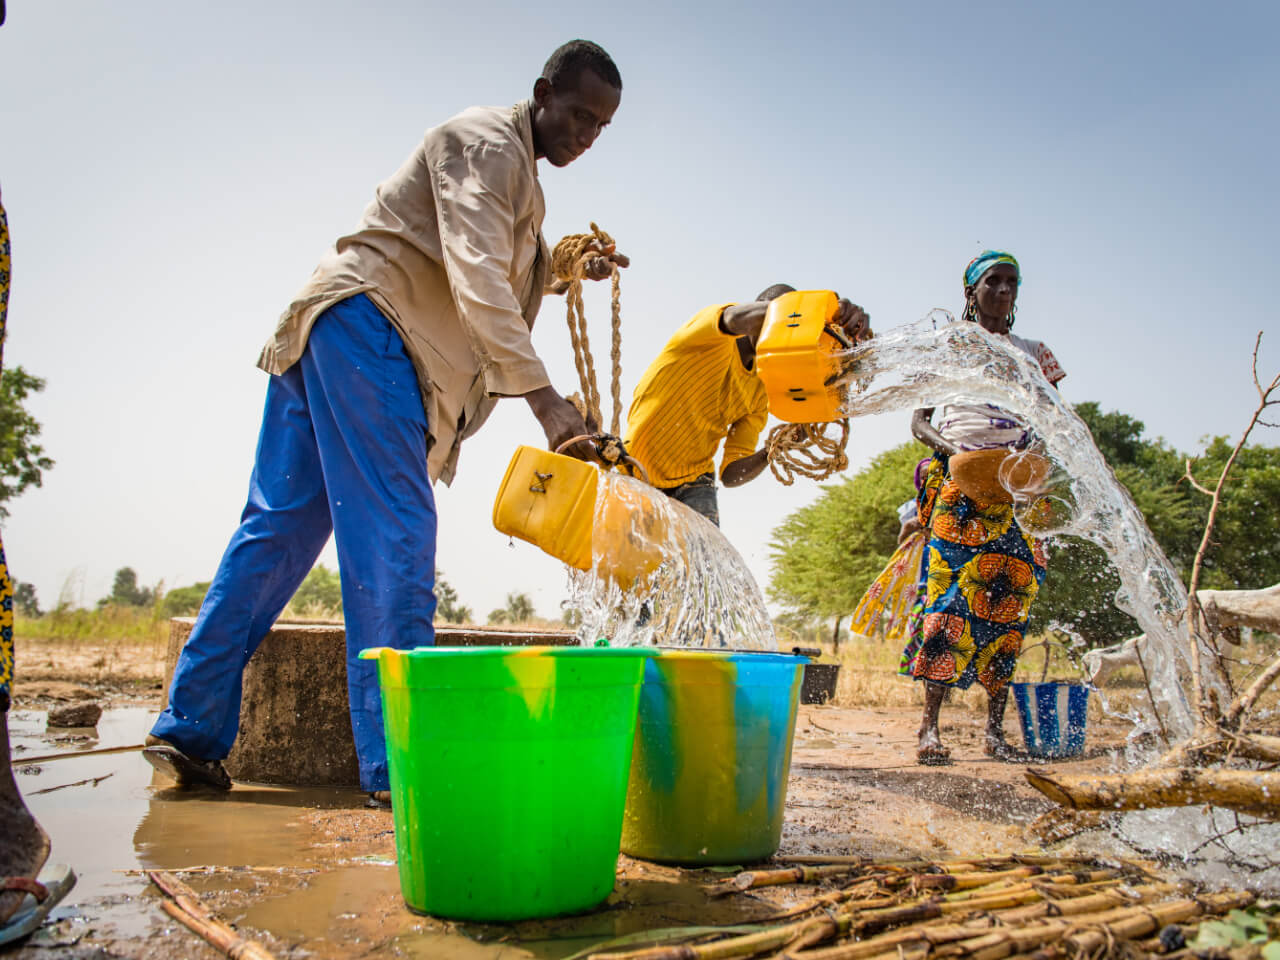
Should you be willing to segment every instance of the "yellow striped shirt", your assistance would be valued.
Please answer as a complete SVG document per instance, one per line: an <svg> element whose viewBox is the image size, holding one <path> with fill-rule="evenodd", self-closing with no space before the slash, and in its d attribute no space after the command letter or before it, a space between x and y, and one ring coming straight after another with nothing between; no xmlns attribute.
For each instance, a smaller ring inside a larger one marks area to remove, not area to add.
<svg viewBox="0 0 1280 960"><path fill-rule="evenodd" d="M752 453L768 418L768 396L754 369L746 369L741 362L735 336L724 333L718 324L725 308L733 304L722 304L704 308L676 332L638 382L630 409L625 440L629 453L647 469L651 481L658 487L673 487L714 470L714 457L721 440L725 441L721 469Z"/></svg>

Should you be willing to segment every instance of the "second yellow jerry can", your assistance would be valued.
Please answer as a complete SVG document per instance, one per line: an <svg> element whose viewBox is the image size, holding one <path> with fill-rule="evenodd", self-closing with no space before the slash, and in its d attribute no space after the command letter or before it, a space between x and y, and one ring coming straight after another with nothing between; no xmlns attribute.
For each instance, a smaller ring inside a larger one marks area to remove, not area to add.
<svg viewBox="0 0 1280 960"><path fill-rule="evenodd" d="M795 291L778 297L770 303L756 346L756 368L768 394L771 413L784 421L800 423L831 422L842 418L839 386L829 382L838 372L837 353L852 346L832 321L838 308L838 298L833 291Z"/></svg>
<svg viewBox="0 0 1280 960"><path fill-rule="evenodd" d="M499 531L531 543L570 566L583 570L590 569L592 561L592 535L599 471L593 464L543 449L524 445L518 447L509 464L494 504L493 523Z"/></svg>

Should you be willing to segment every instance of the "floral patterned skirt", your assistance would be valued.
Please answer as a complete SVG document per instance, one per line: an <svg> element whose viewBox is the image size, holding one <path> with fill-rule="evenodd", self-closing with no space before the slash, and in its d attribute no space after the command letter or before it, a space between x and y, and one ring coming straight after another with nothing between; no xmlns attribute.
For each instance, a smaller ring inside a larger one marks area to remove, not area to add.
<svg viewBox="0 0 1280 960"><path fill-rule="evenodd" d="M885 640L907 639L910 628L910 613L917 597L920 568L926 538L923 531L916 531L901 543L884 568L863 596L853 614L849 627L849 631L870 637L878 628L883 630Z"/></svg>
<svg viewBox="0 0 1280 960"><path fill-rule="evenodd" d="M903 656L904 672L916 678L966 689L976 680L994 697L1004 689L1014 671L1031 606L1046 573L1047 558L1042 541L1022 533L1010 504L977 502L964 495L951 479L946 455L935 454L918 497L920 523L930 531L921 569L921 594L911 636Z"/></svg>

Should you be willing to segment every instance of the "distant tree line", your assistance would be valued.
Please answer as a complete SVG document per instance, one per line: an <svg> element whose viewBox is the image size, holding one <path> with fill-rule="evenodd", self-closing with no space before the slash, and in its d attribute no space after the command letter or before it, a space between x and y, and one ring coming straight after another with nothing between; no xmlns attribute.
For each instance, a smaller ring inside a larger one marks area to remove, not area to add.
<svg viewBox="0 0 1280 960"><path fill-rule="evenodd" d="M100 610L109 607L152 609L158 617L194 616L198 613L210 585L208 580L165 591L162 581L148 587L139 584L137 572L131 567L122 567L116 571L110 593L98 600L95 606ZM308 574L290 601L286 612L298 616L330 617L341 616L343 608L339 573L319 563ZM437 598L436 620L459 624L472 622L473 616L471 608L460 603L456 591L438 570L435 591ZM35 587L30 583L15 581L14 604L23 617L36 618L43 616ZM532 603L526 594L509 595L507 611L516 611L521 621L526 608L532 616ZM512 596L522 598L512 607ZM499 622L491 615L490 622Z"/></svg>

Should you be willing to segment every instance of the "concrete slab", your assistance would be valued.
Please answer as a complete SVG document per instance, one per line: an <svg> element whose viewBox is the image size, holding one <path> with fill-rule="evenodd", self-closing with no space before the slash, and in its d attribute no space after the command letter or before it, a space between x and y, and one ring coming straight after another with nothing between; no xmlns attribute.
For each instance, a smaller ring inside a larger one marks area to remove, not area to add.
<svg viewBox="0 0 1280 960"><path fill-rule="evenodd" d="M241 781L272 784L358 786L357 763L347 704L345 627L340 622L278 622L255 652L244 672L239 735L225 765L232 778ZM572 645L576 640L569 631L491 629L480 627L438 626L435 632L438 646L484 646ZM194 626L194 618L173 618L171 624L164 679L165 703L177 659Z"/></svg>

